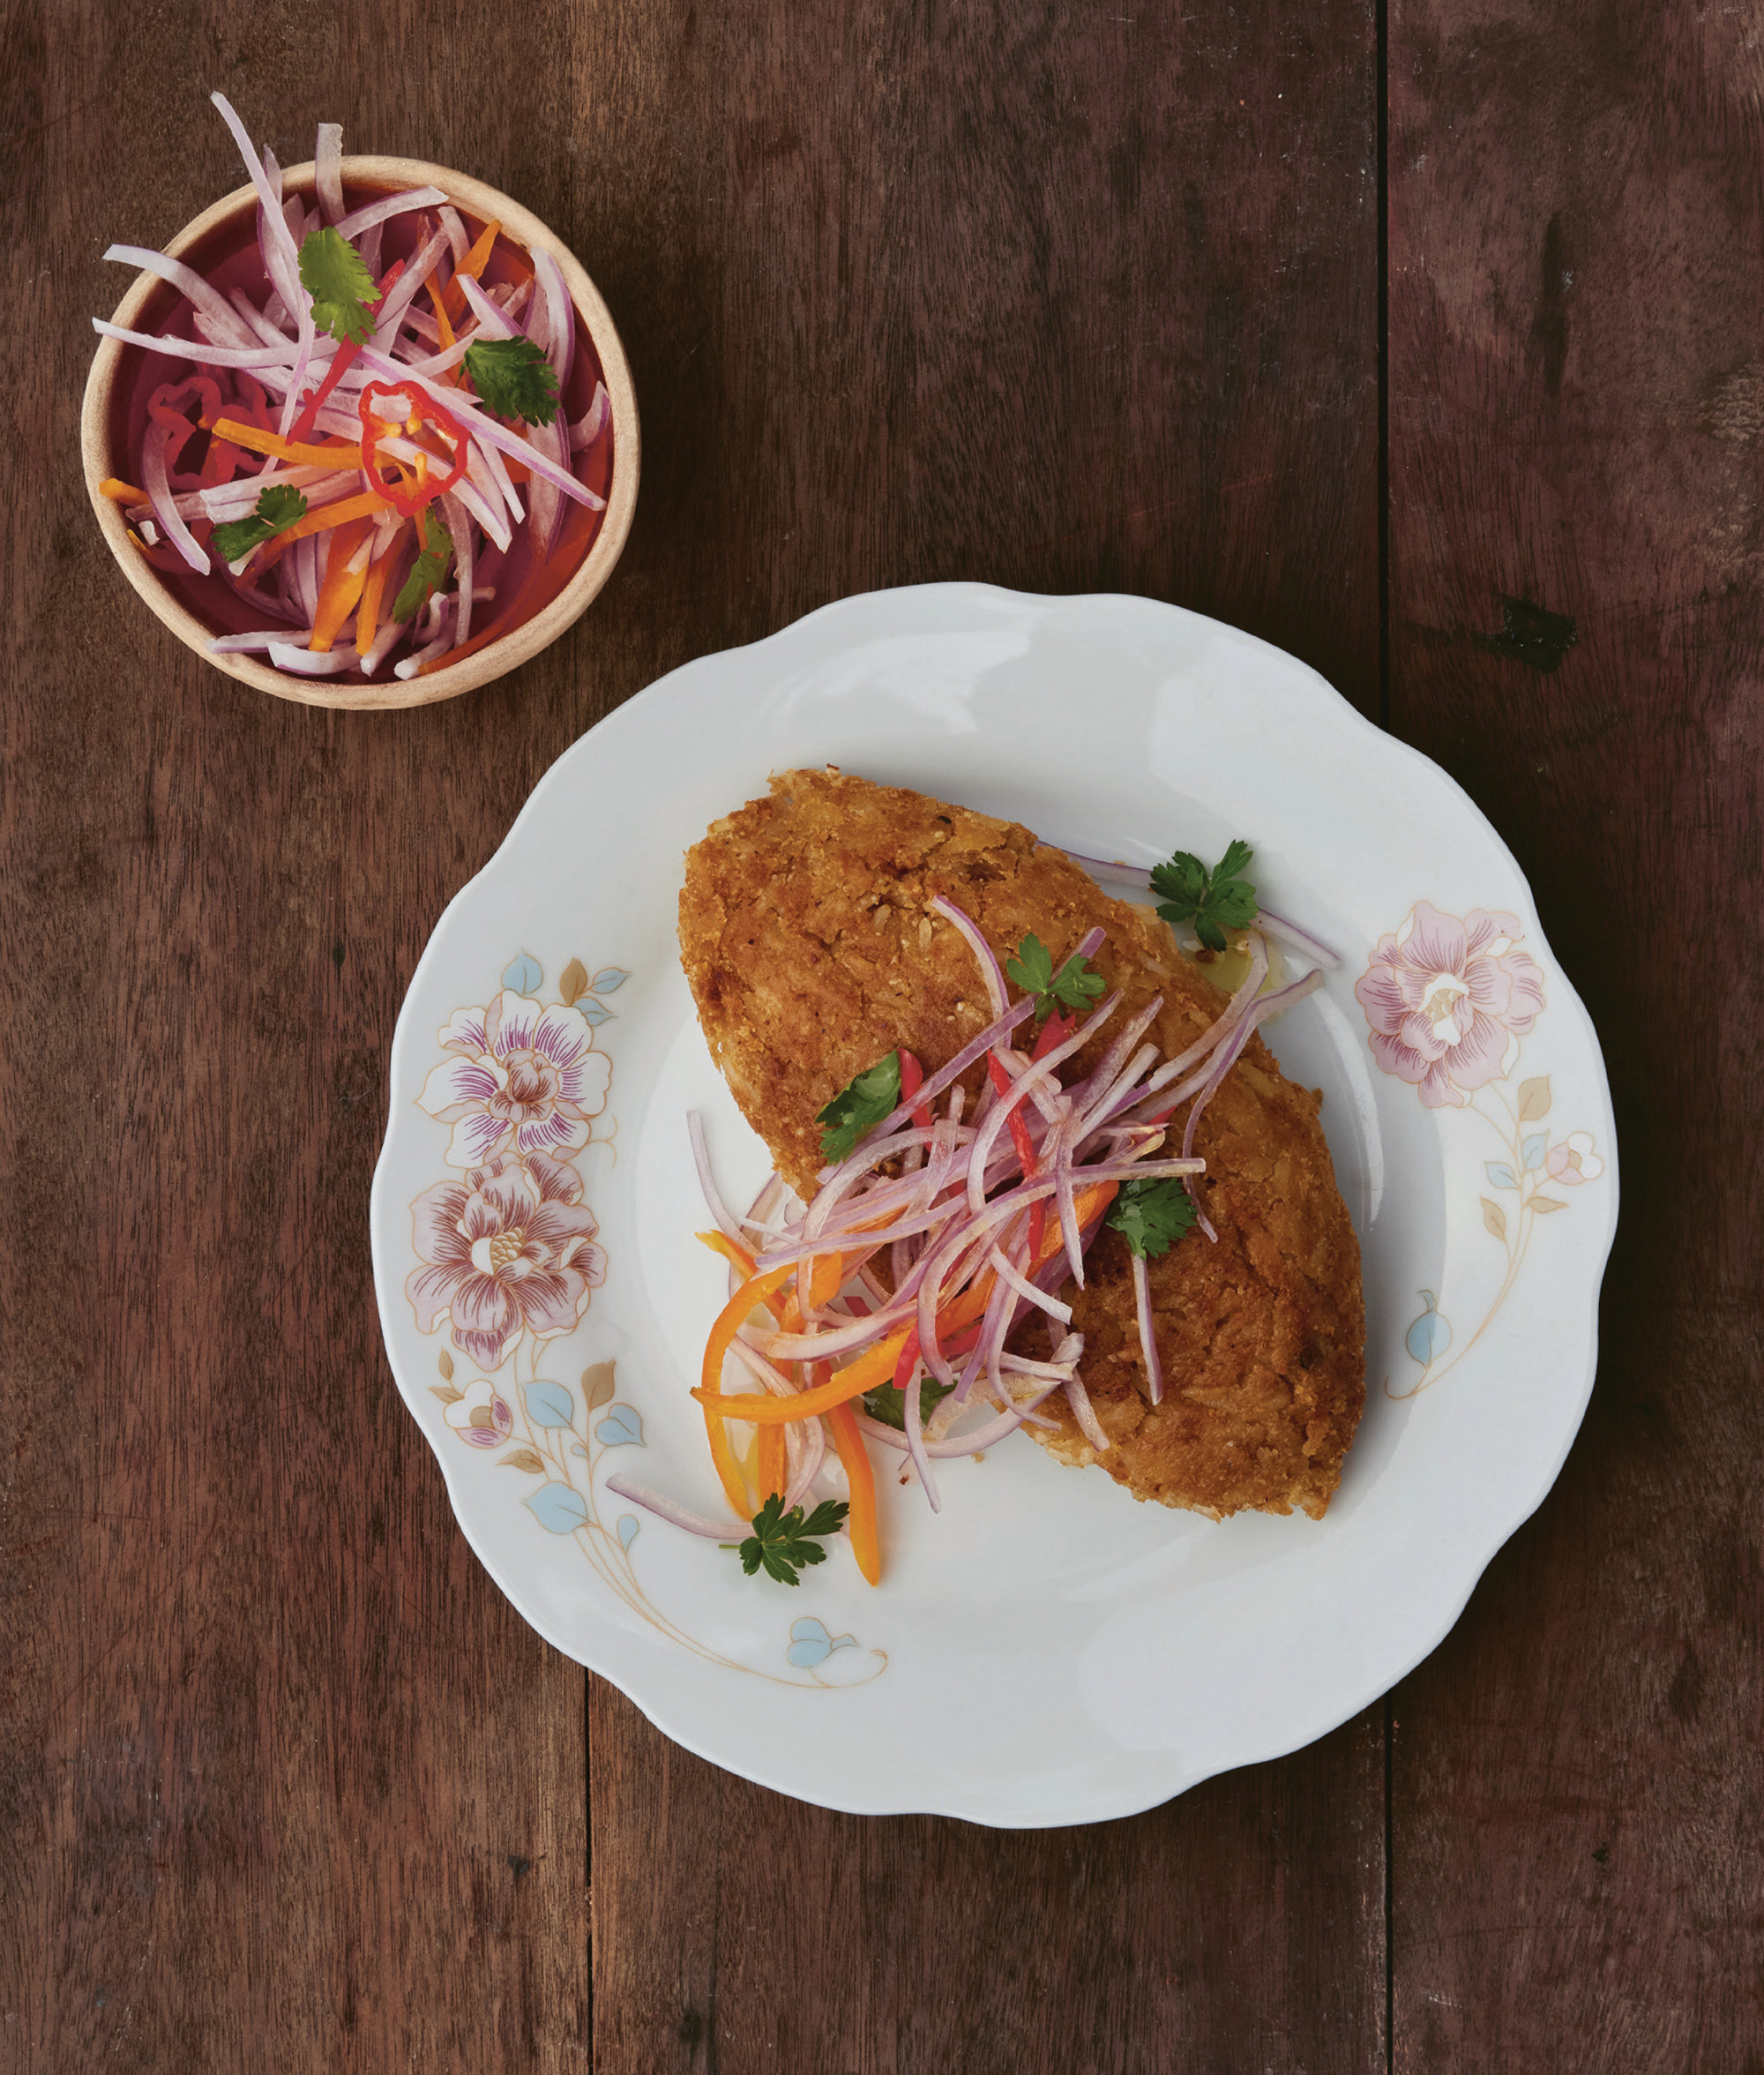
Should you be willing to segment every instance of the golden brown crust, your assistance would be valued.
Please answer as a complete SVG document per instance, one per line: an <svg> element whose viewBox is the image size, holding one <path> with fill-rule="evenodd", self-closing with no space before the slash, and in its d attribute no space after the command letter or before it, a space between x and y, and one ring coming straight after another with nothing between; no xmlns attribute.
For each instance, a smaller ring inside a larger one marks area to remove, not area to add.
<svg viewBox="0 0 1764 2075"><path fill-rule="evenodd" d="M820 1157L816 1113L857 1074L901 1045L932 1071L990 1020L986 994L964 939L927 904L940 892L970 915L1002 956L1032 930L1060 962L1095 923L1109 933L1094 964L1126 997L1110 1030L1073 1066L1087 1072L1121 1022L1161 993L1165 1001L1153 1034L1167 1054L1190 1045L1217 1016L1223 1000L1150 911L1109 897L1079 866L1018 825L829 770L774 776L770 795L718 821L689 855L679 912L682 957L707 1040L739 1105L799 1193L811 1194ZM1200 1194L1221 1238L1192 1237L1149 1266L1165 1397L1149 1405L1139 1355L1130 1261L1124 1240L1105 1231L1091 1251L1088 1289L1065 1292L1085 1337L1084 1381L1112 1447L1095 1457L1059 1398L1045 1407L1061 1424L1043 1441L1065 1461L1097 1462L1138 1496L1220 1516L1245 1508L1322 1516L1364 1405L1364 1325L1357 1247L1317 1120L1319 1097L1286 1081L1258 1037L1202 1115L1195 1149L1208 1163Z"/></svg>

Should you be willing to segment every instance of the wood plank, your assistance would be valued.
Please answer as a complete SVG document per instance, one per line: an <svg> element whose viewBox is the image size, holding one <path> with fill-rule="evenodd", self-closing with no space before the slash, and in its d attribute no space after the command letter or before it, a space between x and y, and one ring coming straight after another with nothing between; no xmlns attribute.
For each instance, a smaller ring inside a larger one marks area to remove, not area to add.
<svg viewBox="0 0 1764 2075"><path fill-rule="evenodd" d="M619 314L647 417L644 498L609 624L662 662L658 639L707 649L752 638L833 597L886 583L971 577L1035 590L1137 590L1213 611L1296 650L1372 710L1379 693L1374 25L1364 11L1327 5L1259 25L1222 6L1102 11L968 5L781 11L747 1L716 12L683 6L582 19L575 64L587 176L584 253ZM1006 1837L937 1819L854 1820L798 1806L676 1751L610 1688L593 1683L590 1715L597 2068L610 2075L683 2069L1208 2070L1241 2066L1361 2071L1383 2062L1383 1742L1379 1712L1293 1758L1219 1780L1137 1820L1065 1833ZM633 213L602 168L646 198Z"/></svg>
<svg viewBox="0 0 1764 2075"><path fill-rule="evenodd" d="M1736 2069L1758 2065L1760 1887L1759 1573L1754 1484L1764 1437L1760 1397L1760 805L1759 406L1762 393L1759 59L1743 18L1672 4L1583 15L1518 1L1422 0L1393 12L1390 63L1391 724L1457 775L1515 847L1559 961L1586 997L1609 1050L1629 1207L1604 1291L1601 1374L1587 1422L1558 1488L1491 1569L1453 1637L1397 1694L1393 1764L1394 2047L1398 2068Z"/></svg>
<svg viewBox="0 0 1764 2075"><path fill-rule="evenodd" d="M341 116L355 144L457 160L553 216L569 212L561 10L534 7L436 33L425 7L250 9L176 1L150 12L119 5L15 12L5 179L8 424L4 959L7 1447L0 1454L0 1543L9 1557L0 1674L0 2064L23 2071L582 2067L589 2046L583 1675L527 1630L472 1560L384 1360L369 1269L367 1191L384 1124L387 1044L408 972L443 903L497 844L529 785L606 691L557 653L509 687L409 717L331 715L263 698L191 659L139 609L92 528L71 461L93 312L108 312L127 277L97 256L112 237L157 243L241 176L206 91L220 84L287 162L309 154L317 120Z"/></svg>

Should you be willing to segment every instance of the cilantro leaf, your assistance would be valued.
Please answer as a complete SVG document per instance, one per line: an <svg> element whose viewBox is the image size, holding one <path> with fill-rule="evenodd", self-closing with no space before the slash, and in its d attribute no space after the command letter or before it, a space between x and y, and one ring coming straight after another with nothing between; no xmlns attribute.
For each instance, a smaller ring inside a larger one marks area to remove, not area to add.
<svg viewBox="0 0 1764 2075"><path fill-rule="evenodd" d="M216 523L210 536L214 551L228 564L235 563L250 551L302 519L308 510L307 500L300 491L285 484L270 486L261 492L252 514L242 520Z"/></svg>
<svg viewBox="0 0 1764 2075"><path fill-rule="evenodd" d="M899 1431L905 1431L905 1392L895 1388L891 1382L884 1383L863 1394L862 1404L871 1418ZM922 1422L954 1387L942 1384L928 1376L922 1381L920 1400Z"/></svg>
<svg viewBox="0 0 1764 2075"><path fill-rule="evenodd" d="M420 520L423 545L398 594L392 611L394 622L409 619L442 585L453 551L451 536L443 519L425 506Z"/></svg>
<svg viewBox="0 0 1764 2075"><path fill-rule="evenodd" d="M821 1125L823 1157L830 1162L846 1159L866 1132L890 1114L901 1102L900 1054L896 1050L856 1077L818 1113L816 1121Z"/></svg>
<svg viewBox="0 0 1764 2075"><path fill-rule="evenodd" d="M312 297L313 321L318 329L328 333L340 343L363 344L374 331L374 321L369 305L379 303L379 290L358 251L334 229L327 227L307 234L301 245L298 257L299 278Z"/></svg>
<svg viewBox="0 0 1764 2075"><path fill-rule="evenodd" d="M1173 925L1191 921L1202 945L1216 953L1226 949L1225 930L1245 928L1259 914L1255 887L1238 876L1252 859L1252 850L1236 838L1228 846L1218 865L1209 872L1194 855L1178 850L1150 873L1151 890L1162 896L1156 912Z"/></svg>
<svg viewBox="0 0 1764 2075"><path fill-rule="evenodd" d="M533 340L520 337L475 342L467 348L463 359L479 398L489 410L504 419L518 418L530 424L548 423L555 416L560 401L556 371L546 356Z"/></svg>
<svg viewBox="0 0 1764 2075"><path fill-rule="evenodd" d="M1196 1208L1183 1183L1177 1180L1136 1179L1124 1182L1104 1222L1123 1235L1132 1252L1141 1258L1160 1257L1192 1229L1197 1220Z"/></svg>
<svg viewBox="0 0 1764 2075"><path fill-rule="evenodd" d="M791 1586L798 1585L801 1569L824 1562L826 1553L815 1538L834 1534L845 1519L849 1505L844 1501L822 1501L805 1520L800 1502L784 1513L782 1494L773 1493L751 1521L754 1533L736 1546L744 1575L751 1577L763 1566L769 1577Z"/></svg>
<svg viewBox="0 0 1764 2075"><path fill-rule="evenodd" d="M1103 993L1104 980L1100 974L1086 970L1088 962L1074 954L1055 974L1049 949L1032 933L1026 935L1013 957L1005 962L1006 976L1025 993L1036 996L1036 1023L1043 1023L1058 1004L1080 1012Z"/></svg>

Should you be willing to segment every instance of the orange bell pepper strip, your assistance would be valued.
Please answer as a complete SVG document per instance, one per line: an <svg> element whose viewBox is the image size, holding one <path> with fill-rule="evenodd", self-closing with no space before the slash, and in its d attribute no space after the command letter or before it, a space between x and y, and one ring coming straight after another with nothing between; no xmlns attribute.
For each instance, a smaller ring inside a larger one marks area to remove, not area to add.
<svg viewBox="0 0 1764 2075"><path fill-rule="evenodd" d="M881 1567L874 1473L852 1405L842 1403L827 1414L827 1424L848 1481L850 1495L847 1525L855 1558L863 1575L872 1586L879 1584Z"/></svg>
<svg viewBox="0 0 1764 2075"><path fill-rule="evenodd" d="M364 518L339 528L331 544L325 575L318 594L312 633L307 647L310 653L329 653L342 625L361 597L368 578L368 563L364 560L359 569L349 568L374 522Z"/></svg>
<svg viewBox="0 0 1764 2075"><path fill-rule="evenodd" d="M726 1494L738 1518L750 1517L747 1495L728 1438L721 1386L723 1362L737 1330L755 1307L778 1289L792 1270L786 1267L745 1282L732 1296L714 1325L706 1347L702 1370L702 1387L692 1394L703 1401L709 1446ZM785 1403L766 1397L763 1404Z"/></svg>
<svg viewBox="0 0 1764 2075"><path fill-rule="evenodd" d="M773 1425L760 1427L758 1435L757 1487L761 1504L774 1493L781 1499L788 1486L788 1456L783 1427Z"/></svg>

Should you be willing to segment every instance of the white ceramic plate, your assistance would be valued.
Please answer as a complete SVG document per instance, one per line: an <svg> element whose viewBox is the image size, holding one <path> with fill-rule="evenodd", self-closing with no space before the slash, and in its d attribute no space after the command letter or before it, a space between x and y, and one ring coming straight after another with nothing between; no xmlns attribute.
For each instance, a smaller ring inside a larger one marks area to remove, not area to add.
<svg viewBox="0 0 1764 2075"><path fill-rule="evenodd" d="M1597 1287L1616 1221L1617 1177L1609 1093L1591 1024L1543 940L1525 880L1482 814L1438 768L1366 723L1313 671L1259 640L1187 611L1128 596L1041 598L953 584L867 595L824 609L762 643L689 663L628 703L569 750L538 787L500 851L443 916L413 980L393 1043L390 1123L371 1208L377 1286L393 1373L442 1464L461 1528L493 1577L543 1637L621 1686L669 1736L721 1765L803 1799L855 1812L934 1811L1019 1828L1110 1819L1156 1803L1217 1772L1297 1749L1366 1706L1442 1639L1489 1558L1545 1495L1580 1422L1594 1372ZM726 1276L690 1235L705 1223L684 1117L699 1107L729 1196L745 1201L768 1165L710 1065L678 964L674 926L684 850L780 769L826 762L1022 820L1049 842L1140 864L1246 837L1263 897L1344 953L1327 986L1266 1031L1287 1072L1325 1090L1323 1121L1365 1257L1368 1410L1326 1521L1244 1515L1221 1524L1132 1501L1100 1472L1061 1468L1025 1436L941 1470L942 1516L884 1475L885 1584L865 1586L842 1546L792 1592L605 1491L618 1468L709 1513L718 1495L691 1388Z"/></svg>

